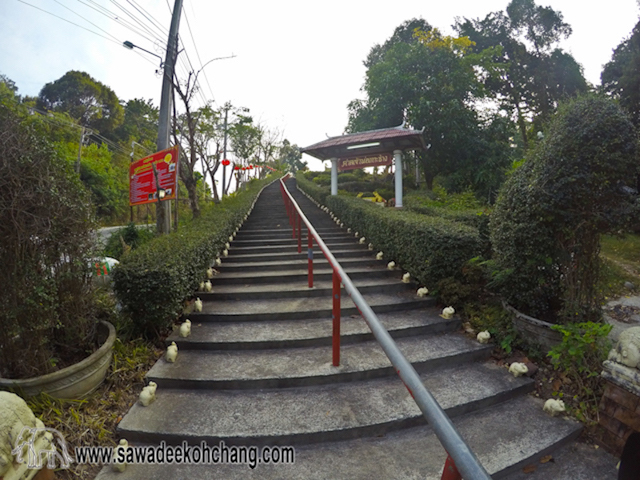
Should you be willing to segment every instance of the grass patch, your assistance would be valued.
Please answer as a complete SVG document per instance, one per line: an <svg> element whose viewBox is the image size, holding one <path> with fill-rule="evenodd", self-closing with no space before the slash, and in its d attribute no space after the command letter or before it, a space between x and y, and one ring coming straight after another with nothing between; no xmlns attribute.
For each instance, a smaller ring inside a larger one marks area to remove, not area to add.
<svg viewBox="0 0 640 480"><path fill-rule="evenodd" d="M640 274L640 235L634 234L627 234L623 237L609 236L603 236L601 239L601 252L608 258L627 265L632 269L636 275Z"/></svg>
<svg viewBox="0 0 640 480"><path fill-rule="evenodd" d="M628 234L623 237L609 236L603 236L601 239L601 257L602 261L600 282L599 289L606 300L639 292L640 280L640 236L635 234ZM634 284L635 288L631 290L625 287L625 282L630 282Z"/></svg>

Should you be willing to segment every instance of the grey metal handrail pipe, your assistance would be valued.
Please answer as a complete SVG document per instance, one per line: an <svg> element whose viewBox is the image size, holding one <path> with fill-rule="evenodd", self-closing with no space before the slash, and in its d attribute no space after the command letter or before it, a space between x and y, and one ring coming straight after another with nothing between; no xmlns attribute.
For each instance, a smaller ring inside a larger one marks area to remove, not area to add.
<svg viewBox="0 0 640 480"><path fill-rule="evenodd" d="M281 178L281 185L288 196L299 216L331 265L333 269L337 271L346 292L348 293L406 387L444 448L454 461L457 468L466 480L491 480L490 476L477 457L465 442L448 416L422 382L418 374L412 365L401 352L393 339L351 280L304 214L297 203L293 198Z"/></svg>

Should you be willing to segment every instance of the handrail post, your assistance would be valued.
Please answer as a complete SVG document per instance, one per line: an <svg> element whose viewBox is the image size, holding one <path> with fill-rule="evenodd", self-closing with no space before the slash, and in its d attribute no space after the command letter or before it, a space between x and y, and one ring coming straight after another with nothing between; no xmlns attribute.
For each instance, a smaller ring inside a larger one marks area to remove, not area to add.
<svg viewBox="0 0 640 480"><path fill-rule="evenodd" d="M444 467L442 474L441 480L462 480L462 477L458 470L452 457L448 454Z"/></svg>
<svg viewBox="0 0 640 480"><path fill-rule="evenodd" d="M302 246L302 242L301 238L302 236L301 231L302 219L300 215L298 213L298 253L301 253L302 249L301 244Z"/></svg>
<svg viewBox="0 0 640 480"><path fill-rule="evenodd" d="M308 284L309 288L313 288L313 238L311 233L308 228Z"/></svg>
<svg viewBox="0 0 640 480"><path fill-rule="evenodd" d="M332 291L333 297L333 308L332 312L333 324L333 366L338 367L340 364L340 310L340 298L341 280L337 270L334 267L333 272L333 287Z"/></svg>
<svg viewBox="0 0 640 480"><path fill-rule="evenodd" d="M293 207L294 206L292 206L290 218L292 220L290 221L292 228L292 238L295 239L296 235L296 221L297 213Z"/></svg>

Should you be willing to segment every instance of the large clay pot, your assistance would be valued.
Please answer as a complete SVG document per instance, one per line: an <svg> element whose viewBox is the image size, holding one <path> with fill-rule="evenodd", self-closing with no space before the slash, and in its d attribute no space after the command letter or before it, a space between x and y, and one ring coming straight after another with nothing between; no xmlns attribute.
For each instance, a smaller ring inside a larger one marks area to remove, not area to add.
<svg viewBox="0 0 640 480"><path fill-rule="evenodd" d="M520 335L529 343L535 344L539 345L547 350L551 350L555 346L562 342L563 336L560 332L551 329L553 324L534 318L523 313L508 305L503 306L514 315L513 320L513 325Z"/></svg>
<svg viewBox="0 0 640 480"><path fill-rule="evenodd" d="M115 328L109 322L101 321L101 335L107 339L99 349L88 357L78 363L49 374L26 379L10 379L0 378L0 389L17 389L29 397L44 392L56 398L67 399L74 399L81 398L92 392L103 382L112 359L112 348L116 339Z"/></svg>

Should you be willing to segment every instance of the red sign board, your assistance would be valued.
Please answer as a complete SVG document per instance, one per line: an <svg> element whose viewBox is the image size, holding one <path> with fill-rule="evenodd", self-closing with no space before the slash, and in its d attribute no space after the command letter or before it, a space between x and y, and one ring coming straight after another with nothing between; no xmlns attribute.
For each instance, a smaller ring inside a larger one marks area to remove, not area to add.
<svg viewBox="0 0 640 480"><path fill-rule="evenodd" d="M153 165L155 165L160 188L165 190L164 200L176 199L177 176L179 153L179 148L177 145L171 148L155 153L152 155L131 163L129 175L130 179L130 206L138 205L157 202L157 196L156 181L153 169Z"/></svg>
<svg viewBox="0 0 640 480"><path fill-rule="evenodd" d="M343 158L338 159L338 170L341 171L350 170L367 167L391 165L392 161L392 154L382 154L368 155Z"/></svg>

